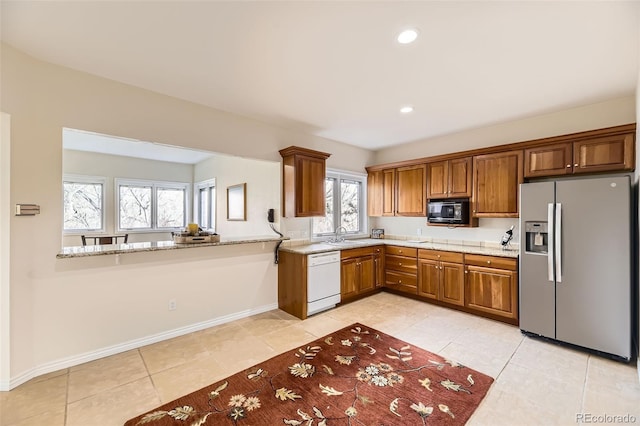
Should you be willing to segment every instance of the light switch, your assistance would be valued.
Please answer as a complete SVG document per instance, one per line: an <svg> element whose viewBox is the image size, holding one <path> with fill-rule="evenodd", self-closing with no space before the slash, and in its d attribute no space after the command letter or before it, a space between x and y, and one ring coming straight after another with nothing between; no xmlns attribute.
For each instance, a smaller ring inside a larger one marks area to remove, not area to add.
<svg viewBox="0 0 640 426"><path fill-rule="evenodd" d="M15 215L18 216L32 216L38 214L40 214L40 206L35 204L16 204L15 209Z"/></svg>

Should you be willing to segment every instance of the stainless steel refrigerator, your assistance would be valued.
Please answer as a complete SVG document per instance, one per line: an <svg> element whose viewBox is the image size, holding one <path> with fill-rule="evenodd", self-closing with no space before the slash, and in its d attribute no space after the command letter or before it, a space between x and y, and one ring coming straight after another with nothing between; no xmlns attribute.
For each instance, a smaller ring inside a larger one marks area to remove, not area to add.
<svg viewBox="0 0 640 426"><path fill-rule="evenodd" d="M542 336L597 351L615 358L630 359L632 350L631 321L631 253L632 249L631 220L631 189L628 175L598 178L525 183L520 186L520 293L520 329L527 334Z"/></svg>

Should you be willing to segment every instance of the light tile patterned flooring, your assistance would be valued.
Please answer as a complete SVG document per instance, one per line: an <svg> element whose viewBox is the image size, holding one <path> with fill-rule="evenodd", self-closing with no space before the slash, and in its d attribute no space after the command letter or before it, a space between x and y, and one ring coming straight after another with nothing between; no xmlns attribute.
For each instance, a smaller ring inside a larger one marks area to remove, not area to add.
<svg viewBox="0 0 640 426"><path fill-rule="evenodd" d="M526 337L515 327L387 293L378 294L317 315L303 321L277 310L258 315L38 377L9 392L0 392L0 426L120 426L128 419L285 351L291 349L355 322L360 322L428 350L442 355L496 378L488 394L468 423L474 425L577 425L579 413L595 416L630 415L640 424L640 388L635 363L628 365Z"/></svg>

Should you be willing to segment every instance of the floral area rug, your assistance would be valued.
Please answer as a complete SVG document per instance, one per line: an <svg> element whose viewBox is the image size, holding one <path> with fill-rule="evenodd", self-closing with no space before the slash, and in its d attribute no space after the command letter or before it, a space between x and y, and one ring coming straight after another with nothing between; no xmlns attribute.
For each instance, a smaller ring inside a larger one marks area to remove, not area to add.
<svg viewBox="0 0 640 426"><path fill-rule="evenodd" d="M145 425L153 426L170 425L297 425L314 426L361 425L417 425L434 424L461 425L466 422L488 391L493 378L361 324L356 323L310 343L275 357L128 421L124 426Z"/></svg>

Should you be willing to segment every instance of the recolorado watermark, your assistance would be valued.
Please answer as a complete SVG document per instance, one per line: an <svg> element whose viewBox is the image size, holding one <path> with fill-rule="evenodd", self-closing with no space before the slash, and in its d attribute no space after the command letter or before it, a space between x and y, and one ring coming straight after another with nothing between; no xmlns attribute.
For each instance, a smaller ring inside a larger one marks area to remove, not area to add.
<svg viewBox="0 0 640 426"><path fill-rule="evenodd" d="M637 422L637 416L630 414L603 414L581 413L576 413L576 422L581 422L586 424L593 423L601 423L605 424L610 423L623 423L632 424Z"/></svg>

